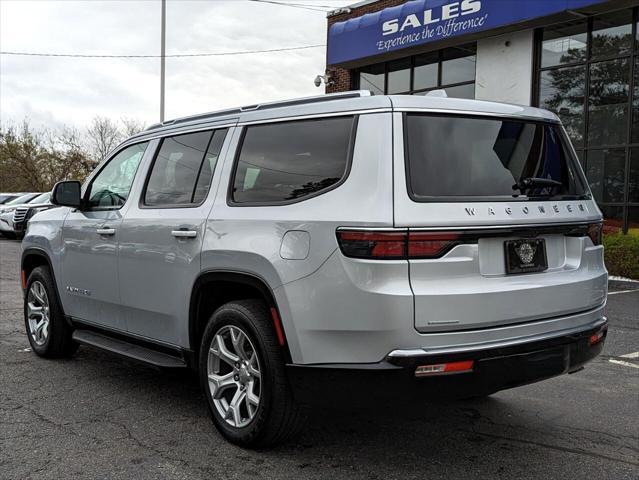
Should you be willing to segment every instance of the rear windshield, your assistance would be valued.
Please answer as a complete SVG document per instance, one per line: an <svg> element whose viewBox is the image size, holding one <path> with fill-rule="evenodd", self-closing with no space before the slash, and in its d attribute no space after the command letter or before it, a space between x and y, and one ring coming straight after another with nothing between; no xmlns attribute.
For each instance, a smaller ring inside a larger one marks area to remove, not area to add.
<svg viewBox="0 0 639 480"><path fill-rule="evenodd" d="M560 126L546 123L486 118L442 115L407 114L405 124L407 147L407 175L410 196L417 201L427 201L444 197L466 199L475 197L481 200L486 198L557 199L581 198L588 194L583 176L572 155ZM525 188L522 183L523 179L531 179Z"/></svg>

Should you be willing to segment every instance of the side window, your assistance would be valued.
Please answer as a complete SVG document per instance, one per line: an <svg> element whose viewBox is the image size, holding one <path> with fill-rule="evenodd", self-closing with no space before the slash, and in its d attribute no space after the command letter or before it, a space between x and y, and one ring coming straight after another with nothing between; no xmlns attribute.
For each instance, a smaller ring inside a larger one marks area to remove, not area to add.
<svg viewBox="0 0 639 480"><path fill-rule="evenodd" d="M164 139L150 172L144 196L144 204L148 206L182 206L201 203L206 197L221 148L227 129L221 129L214 132L207 131L168 137Z"/></svg>
<svg viewBox="0 0 639 480"><path fill-rule="evenodd" d="M88 203L88 208L110 208L117 209L123 206L127 199L139 164L149 143L144 142L127 147L121 151L111 159L92 181L90 188Z"/></svg>
<svg viewBox="0 0 639 480"><path fill-rule="evenodd" d="M228 129L222 129L214 131L214 132L205 156L196 185L192 202L196 204L200 204L206 199L220 154Z"/></svg>
<svg viewBox="0 0 639 480"><path fill-rule="evenodd" d="M255 125L246 127L238 161L235 167L233 188L231 198L234 203L277 203L288 202L311 195L326 189L339 182L346 174L351 146L354 132L355 118L350 116Z"/></svg>

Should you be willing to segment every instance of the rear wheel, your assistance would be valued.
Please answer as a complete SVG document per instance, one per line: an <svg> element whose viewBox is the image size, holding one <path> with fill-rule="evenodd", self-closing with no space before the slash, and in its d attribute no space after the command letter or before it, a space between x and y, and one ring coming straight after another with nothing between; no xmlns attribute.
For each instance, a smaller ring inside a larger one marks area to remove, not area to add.
<svg viewBox="0 0 639 480"><path fill-rule="evenodd" d="M243 300L225 304L216 311L209 321L202 339L199 362L201 383L214 424L223 436L231 442L244 447L265 448L282 442L297 434L303 425L304 416L300 406L295 403L285 374L281 348L271 327L269 311L264 303L258 300Z"/></svg>
<svg viewBox="0 0 639 480"><path fill-rule="evenodd" d="M24 299L24 315L27 334L32 350L41 357L67 357L73 355L79 346L71 339L72 332L62 312L54 282L47 266L41 266L34 269L28 277L26 292Z"/></svg>

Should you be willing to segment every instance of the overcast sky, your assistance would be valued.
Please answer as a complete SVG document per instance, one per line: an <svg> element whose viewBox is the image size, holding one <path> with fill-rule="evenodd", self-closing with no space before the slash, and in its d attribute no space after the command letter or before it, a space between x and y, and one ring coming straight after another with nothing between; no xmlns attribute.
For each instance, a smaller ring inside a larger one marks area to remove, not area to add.
<svg viewBox="0 0 639 480"><path fill-rule="evenodd" d="M74 125L82 128L95 114L118 119L122 117L136 118L149 124L159 121L159 58L131 59L28 57L0 55L0 121L4 123L28 117L39 126ZM44 0L0 0L0 51L76 54L160 54L160 0ZM325 69L325 47L299 51L202 58L166 58L166 119L224 108L324 92L313 85L313 78ZM240 51L322 44L326 42L326 16L324 12L243 0L203 0L195 1L167 0L167 54ZM326 6L338 7L352 4L355 0L277 0L327 10Z"/></svg>

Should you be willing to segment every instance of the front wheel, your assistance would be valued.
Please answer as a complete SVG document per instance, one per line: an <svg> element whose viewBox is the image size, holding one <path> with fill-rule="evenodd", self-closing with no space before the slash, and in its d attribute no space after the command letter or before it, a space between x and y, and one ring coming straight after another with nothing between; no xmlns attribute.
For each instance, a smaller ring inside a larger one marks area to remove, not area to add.
<svg viewBox="0 0 639 480"><path fill-rule="evenodd" d="M231 442L244 447L265 448L282 442L297 434L303 425L304 417L301 407L295 403L285 373L281 348L271 326L271 320L268 309L264 303L258 300L244 300L226 303L211 316L202 338L199 362L201 383L214 424L223 436Z"/></svg>
<svg viewBox="0 0 639 480"><path fill-rule="evenodd" d="M65 318L57 295L57 291L50 270L45 266L39 266L32 271L28 277L24 302L24 309L25 325L29 341L33 351L41 357L68 357L74 354L78 346L72 339L72 331Z"/></svg>

